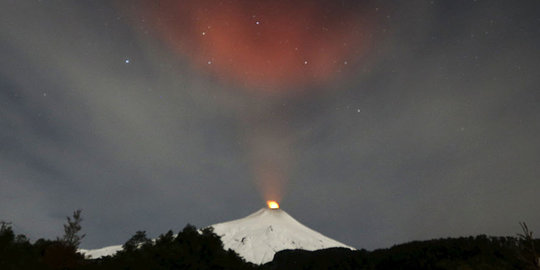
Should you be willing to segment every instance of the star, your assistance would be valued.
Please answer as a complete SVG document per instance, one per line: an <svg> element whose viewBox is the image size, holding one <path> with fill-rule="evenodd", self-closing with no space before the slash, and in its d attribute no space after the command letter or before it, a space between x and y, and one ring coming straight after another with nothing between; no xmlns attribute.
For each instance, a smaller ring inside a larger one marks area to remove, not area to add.
<svg viewBox="0 0 540 270"><path fill-rule="evenodd" d="M125 62L127 64L131 63L130 62L130 59L125 59L124 63Z"/></svg>

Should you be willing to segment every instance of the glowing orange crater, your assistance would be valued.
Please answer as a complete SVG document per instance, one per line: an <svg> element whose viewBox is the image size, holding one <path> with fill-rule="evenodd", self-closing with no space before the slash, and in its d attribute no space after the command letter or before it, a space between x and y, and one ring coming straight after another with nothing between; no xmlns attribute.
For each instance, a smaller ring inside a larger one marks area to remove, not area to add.
<svg viewBox="0 0 540 270"><path fill-rule="evenodd" d="M267 201L268 208L273 209L279 209L279 205L276 201L270 200Z"/></svg>

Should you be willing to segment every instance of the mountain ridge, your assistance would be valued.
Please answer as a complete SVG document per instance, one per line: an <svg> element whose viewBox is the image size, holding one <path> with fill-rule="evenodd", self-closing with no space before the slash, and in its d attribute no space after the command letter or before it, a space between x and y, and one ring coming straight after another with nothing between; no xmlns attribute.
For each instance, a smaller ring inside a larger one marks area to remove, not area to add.
<svg viewBox="0 0 540 270"><path fill-rule="evenodd" d="M340 247L354 250L356 249L333 239L329 238L314 230L307 227L299 222L282 209L261 208L257 211L245 217L208 226L205 228L212 228L215 234L220 237L225 250L231 249L237 253L247 261L257 264L263 264L271 261L276 253L283 250L299 249L311 251L316 250L336 247ZM113 255L122 249L122 245L115 245L96 249L87 250L82 248L78 251L91 258L98 258Z"/></svg>
<svg viewBox="0 0 540 270"><path fill-rule="evenodd" d="M316 250L334 247L341 247L356 250L352 247L330 238L329 238L314 230L307 227L299 222L282 209L277 209L263 208L245 217L209 226L213 228L215 233L220 236L225 249L232 249L247 261L258 264L263 264L272 260L275 253L282 250L291 249Z"/></svg>

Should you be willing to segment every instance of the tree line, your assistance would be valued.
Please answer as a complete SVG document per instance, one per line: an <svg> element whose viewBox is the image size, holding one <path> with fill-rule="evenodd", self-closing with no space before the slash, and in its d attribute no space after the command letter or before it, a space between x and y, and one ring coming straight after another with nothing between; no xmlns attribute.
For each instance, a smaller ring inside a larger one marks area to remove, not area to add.
<svg viewBox="0 0 540 270"><path fill-rule="evenodd" d="M520 223L523 232L514 237L491 237L484 235L411 242L373 251L335 248L314 251L296 250L288 250L277 252L272 262L262 265L255 265L244 260L232 250L225 250L219 237L209 227L201 230L189 224L178 233L169 231L155 239L149 239L144 231L138 231L124 243L122 250L113 255L95 259L87 258L78 251L78 247L85 235L81 233L81 211L77 209L64 225L64 235L53 240L39 239L33 243L24 235L14 233L10 223L0 221L0 269L5 270L37 269L58 270L128 269L132 270L147 269L260 269L264 270L283 269L367 269L371 270L388 269L540 269L540 262L536 247L540 245L540 239L534 239L532 233L525 223Z"/></svg>

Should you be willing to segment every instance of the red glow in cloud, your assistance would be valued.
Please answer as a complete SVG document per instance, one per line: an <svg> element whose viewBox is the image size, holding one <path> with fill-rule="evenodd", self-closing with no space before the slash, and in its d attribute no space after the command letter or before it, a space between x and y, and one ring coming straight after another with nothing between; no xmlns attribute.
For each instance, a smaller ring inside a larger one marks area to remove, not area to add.
<svg viewBox="0 0 540 270"><path fill-rule="evenodd" d="M143 7L143 13L148 14L153 26L170 47L183 56L187 56L195 67L210 72L222 80L241 85L248 89L279 91L304 88L308 86L326 82L346 70L364 53L369 43L369 19L365 8L359 1L273 0L164 0L150 2Z"/></svg>

